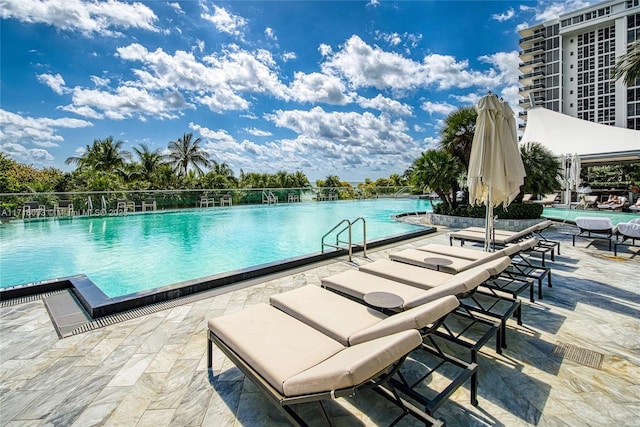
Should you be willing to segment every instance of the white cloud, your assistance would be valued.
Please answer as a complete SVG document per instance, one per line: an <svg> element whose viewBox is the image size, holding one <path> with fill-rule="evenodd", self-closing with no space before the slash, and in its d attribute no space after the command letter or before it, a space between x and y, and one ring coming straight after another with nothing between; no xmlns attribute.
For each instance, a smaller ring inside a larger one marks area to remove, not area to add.
<svg viewBox="0 0 640 427"><path fill-rule="evenodd" d="M455 111L458 107L448 103L434 103L430 101L426 101L421 104L422 109L430 114L436 113L437 114L447 115Z"/></svg>
<svg viewBox="0 0 640 427"><path fill-rule="evenodd" d="M244 131L254 136L266 137L267 136L272 136L271 132L260 129L254 128L245 128Z"/></svg>
<svg viewBox="0 0 640 427"><path fill-rule="evenodd" d="M297 59L297 57L296 53L292 52L284 52L282 55L282 59L286 62L290 61L291 60Z"/></svg>
<svg viewBox="0 0 640 427"><path fill-rule="evenodd" d="M499 14L492 14L491 17L492 19L500 22L504 22L509 20L512 19L515 15L515 11L513 8L509 8L506 12Z"/></svg>
<svg viewBox="0 0 640 427"><path fill-rule="evenodd" d="M65 139L56 132L61 128L73 129L93 126L92 122L71 118L61 118L55 119L43 117L36 118L22 115L0 109L0 149L13 158L22 162L42 164L46 161L52 161L53 157L47 150L40 148L28 148L29 144L41 147L57 147Z"/></svg>
<svg viewBox="0 0 640 427"><path fill-rule="evenodd" d="M375 35L375 40L382 40L392 46L397 46L402 44L403 46L412 48L417 46L422 39L423 38L422 34L413 34L406 32L401 34L396 32L391 33L387 33L376 30Z"/></svg>
<svg viewBox="0 0 640 427"><path fill-rule="evenodd" d="M144 67L140 69L133 69L139 81L127 83L150 91L162 89L184 91L196 94L193 101L207 106L213 111L238 110L246 109L251 104L243 97L243 93L267 93L284 100L289 99L288 88L280 82L279 77L275 70L276 64L270 52L260 49L253 52L249 52L233 45L218 53L204 57L200 63L192 53L178 50L172 56L159 48L151 52L141 45L135 43L117 50L117 55L124 60L142 62Z"/></svg>
<svg viewBox="0 0 640 427"><path fill-rule="evenodd" d="M178 116L172 112L190 107L179 92L166 92L162 94L152 93L144 89L127 86L121 86L112 91L93 89L86 89L79 87L73 89L72 105L63 107L63 109L80 114L87 112L91 115L96 113L96 109L103 112L104 117L115 120L121 120L134 117L141 118L145 115L152 115L158 118L174 118Z"/></svg>
<svg viewBox="0 0 640 427"><path fill-rule="evenodd" d="M595 4L600 2L600 0L569 0L560 2L548 1L541 2L535 9L536 12L535 17L536 21L540 21L542 22L558 18L562 14Z"/></svg>
<svg viewBox="0 0 640 427"><path fill-rule="evenodd" d="M423 62L416 62L397 53L384 51L378 47L368 45L359 37L354 35L344 43L340 51L327 57L327 61L322 64L322 70L327 74L334 74L344 77L354 88L373 87L380 90L387 89L396 91L409 90L434 86L440 89L448 89L452 87L464 88L474 86L482 87L495 85L498 76L494 69L484 72L469 70L468 61L457 61L454 56L435 54L430 54L424 57Z"/></svg>
<svg viewBox="0 0 640 427"><path fill-rule="evenodd" d="M56 94L61 95L65 92L65 82L62 76L59 74L51 75L53 74L41 74L37 76L37 80L52 89Z"/></svg>
<svg viewBox="0 0 640 427"><path fill-rule="evenodd" d="M396 100L378 94L376 97L370 99L362 97L358 97L357 102L363 108L375 109L387 113L400 116L411 116L413 112L411 106L407 104L404 104Z"/></svg>
<svg viewBox="0 0 640 427"><path fill-rule="evenodd" d="M294 79L289 88L291 97L298 101L316 103L320 102L329 104L344 105L350 102L350 98L345 94L345 87L341 80L337 77L319 73L313 73L307 74L300 72L295 72Z"/></svg>
<svg viewBox="0 0 640 427"><path fill-rule="evenodd" d="M160 30L154 24L157 18L153 11L148 7L140 2L128 3L112 0L102 2L75 0L3 0L0 10L0 17L4 19L15 19L29 23L42 23L69 31L77 31L86 36L97 34L104 36L117 36L121 34L113 29L124 29L122 30L138 29L156 32Z"/></svg>
<svg viewBox="0 0 640 427"><path fill-rule="evenodd" d="M240 16L232 14L225 9L214 5L214 14L212 15L204 11L201 15L202 18L213 23L218 31L242 39L244 35L244 29L247 24L246 20Z"/></svg>
<svg viewBox="0 0 640 427"><path fill-rule="evenodd" d="M324 44L320 44L319 48L318 46L318 51L320 52L321 56L325 57L332 54L333 52L332 48L330 45Z"/></svg>
<svg viewBox="0 0 640 427"><path fill-rule="evenodd" d="M109 85L110 81L110 79L106 78L102 78L97 76L91 75L90 77L92 81L96 87L104 87Z"/></svg>
<svg viewBox="0 0 640 427"><path fill-rule="evenodd" d="M170 2L172 3L168 3L176 12L177 13L181 15L184 15L185 13L178 2Z"/></svg>
<svg viewBox="0 0 640 427"><path fill-rule="evenodd" d="M264 32L266 37L271 39L275 41L277 41L277 37L273 29L269 27L267 27Z"/></svg>

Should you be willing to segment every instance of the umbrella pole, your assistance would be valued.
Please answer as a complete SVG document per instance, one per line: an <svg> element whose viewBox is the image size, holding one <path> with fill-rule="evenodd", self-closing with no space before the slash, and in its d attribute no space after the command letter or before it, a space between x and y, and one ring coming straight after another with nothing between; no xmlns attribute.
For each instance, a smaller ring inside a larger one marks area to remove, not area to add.
<svg viewBox="0 0 640 427"><path fill-rule="evenodd" d="M488 186L487 199L486 203L485 234L485 241L484 250L487 252L491 251L490 247L491 243L491 238L493 234L493 210L491 206L491 186Z"/></svg>

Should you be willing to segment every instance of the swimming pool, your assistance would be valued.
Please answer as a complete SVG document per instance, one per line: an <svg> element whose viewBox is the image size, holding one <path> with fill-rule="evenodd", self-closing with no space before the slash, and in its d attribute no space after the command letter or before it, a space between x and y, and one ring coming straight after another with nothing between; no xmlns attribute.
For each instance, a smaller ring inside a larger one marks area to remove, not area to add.
<svg viewBox="0 0 640 427"><path fill-rule="evenodd" d="M640 217L639 213L601 210L582 210L559 208L544 208L542 215L544 217L550 219L562 221L575 221L575 218L580 217L606 217L611 219L613 225L623 222L627 222L632 219Z"/></svg>
<svg viewBox="0 0 640 427"><path fill-rule="evenodd" d="M322 236L343 219L366 218L367 241L414 231L421 227L396 221L391 217L395 214L431 210L430 201L414 199L379 199L370 200L280 204L267 206L245 206L197 209L139 214L124 216L89 217L58 220L18 221L0 226L0 287L4 288L61 277L84 274L110 298L121 296L216 274L320 252ZM354 241L362 241L362 227L355 226Z"/></svg>

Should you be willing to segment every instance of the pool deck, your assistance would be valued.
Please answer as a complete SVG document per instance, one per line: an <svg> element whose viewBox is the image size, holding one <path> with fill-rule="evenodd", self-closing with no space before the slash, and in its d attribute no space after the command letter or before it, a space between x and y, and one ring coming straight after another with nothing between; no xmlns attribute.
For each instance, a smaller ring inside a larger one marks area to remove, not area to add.
<svg viewBox="0 0 640 427"><path fill-rule="evenodd" d="M0 307L0 425L13 426L59 425L71 426L288 426L280 412L215 348L213 372L206 370L206 319L241 310L257 302L268 302L269 296L308 284L319 285L320 279L355 267L342 259L234 288L230 292L202 298L60 339L41 299ZM640 406L640 248L621 247L617 257L607 250L606 242L577 239L575 247L570 246L575 227L559 223L544 234L562 242L561 253L552 263L553 288L544 287L544 299L532 303L522 297L524 326L508 321L508 346L500 356L489 342L479 355L479 407L470 406L468 384L459 390L434 414L452 426L485 425L508 426L625 426L638 425ZM364 392L350 399L339 399L325 404L334 425L387 426L400 412L373 392ZM553 353L559 344L568 344L603 355L601 367L593 368ZM432 243L449 243L445 232L369 252L369 259L385 258L390 251ZM311 425L324 425L317 403L301 405L299 410ZM407 417L399 425L419 425L414 419Z"/></svg>

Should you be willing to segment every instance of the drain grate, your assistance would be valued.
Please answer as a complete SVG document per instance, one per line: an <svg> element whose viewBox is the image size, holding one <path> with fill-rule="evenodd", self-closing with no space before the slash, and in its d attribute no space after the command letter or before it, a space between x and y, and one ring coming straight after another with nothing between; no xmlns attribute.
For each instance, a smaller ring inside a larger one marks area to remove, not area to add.
<svg viewBox="0 0 640 427"><path fill-rule="evenodd" d="M69 335L75 335L98 329L104 327L151 314L167 309L176 307L204 299L210 296L203 292L154 304L111 315L105 316L88 322L72 331Z"/></svg>
<svg viewBox="0 0 640 427"><path fill-rule="evenodd" d="M20 304L36 301L43 300L44 298L64 292L64 290L57 290L53 291L45 292L37 294L20 297L0 301L0 308L8 307Z"/></svg>
<svg viewBox="0 0 640 427"><path fill-rule="evenodd" d="M590 350L571 344L560 341L556 341L552 351L552 354L559 356L565 359L573 361L582 365L597 369L601 369L604 358L604 354L603 354Z"/></svg>

